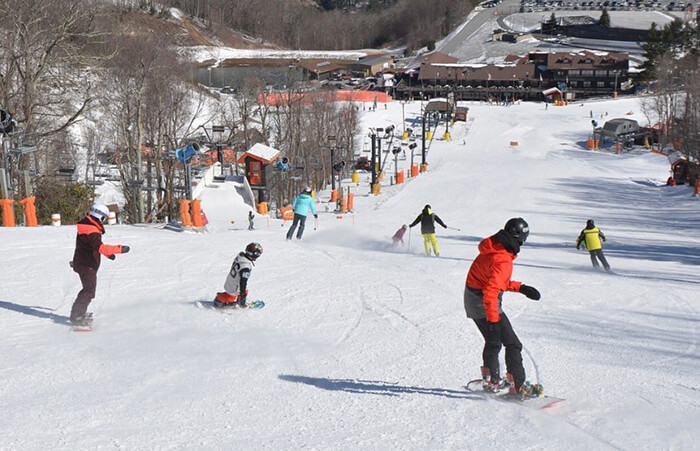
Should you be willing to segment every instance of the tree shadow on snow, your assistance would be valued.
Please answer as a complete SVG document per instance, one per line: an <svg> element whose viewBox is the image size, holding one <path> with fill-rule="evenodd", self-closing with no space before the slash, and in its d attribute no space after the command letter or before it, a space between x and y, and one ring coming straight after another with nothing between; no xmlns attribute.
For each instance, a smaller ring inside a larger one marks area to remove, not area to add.
<svg viewBox="0 0 700 451"><path fill-rule="evenodd" d="M405 394L415 394L436 396L461 399L484 399L477 394L465 391L437 388L428 388L412 386L399 385L395 383L379 381L370 381L354 379L345 379L319 378L303 376L281 374L278 379L290 382L300 383L313 386L324 390L387 396L399 396Z"/></svg>
<svg viewBox="0 0 700 451"><path fill-rule="evenodd" d="M39 318L52 320L55 323L66 325L70 324L68 317L52 313L49 308L38 306L26 306L6 301L0 301L0 308Z"/></svg>

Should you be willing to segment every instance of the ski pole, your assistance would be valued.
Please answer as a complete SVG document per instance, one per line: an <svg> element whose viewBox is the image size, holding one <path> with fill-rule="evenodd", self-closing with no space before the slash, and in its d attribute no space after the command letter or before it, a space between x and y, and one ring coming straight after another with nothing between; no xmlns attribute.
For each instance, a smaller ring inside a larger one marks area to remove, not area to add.
<svg viewBox="0 0 700 451"><path fill-rule="evenodd" d="M318 217L315 217L314 226L314 231L316 231L318 226Z"/></svg>
<svg viewBox="0 0 700 451"><path fill-rule="evenodd" d="M445 228L458 231L461 231L461 229L448 226Z"/></svg>
<svg viewBox="0 0 700 451"><path fill-rule="evenodd" d="M408 247L408 251L410 254L411 244L411 228L409 228L409 232Z"/></svg>

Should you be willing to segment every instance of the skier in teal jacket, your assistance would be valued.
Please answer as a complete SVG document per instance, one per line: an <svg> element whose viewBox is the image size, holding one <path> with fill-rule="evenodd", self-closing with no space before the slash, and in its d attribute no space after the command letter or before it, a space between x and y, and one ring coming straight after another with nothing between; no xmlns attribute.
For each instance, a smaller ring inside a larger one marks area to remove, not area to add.
<svg viewBox="0 0 700 451"><path fill-rule="evenodd" d="M315 205L311 194L312 190L310 186L306 186L302 192L294 199L293 203L294 217L293 222L286 236L286 240L291 240L298 225L299 227L296 237L299 241L301 239L304 231L306 218L310 210L316 219L318 217Z"/></svg>

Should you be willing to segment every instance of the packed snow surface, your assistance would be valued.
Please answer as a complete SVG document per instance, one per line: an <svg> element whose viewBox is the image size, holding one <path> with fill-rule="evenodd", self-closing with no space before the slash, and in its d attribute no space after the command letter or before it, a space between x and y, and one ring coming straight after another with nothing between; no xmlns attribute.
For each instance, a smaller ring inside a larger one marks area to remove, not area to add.
<svg viewBox="0 0 700 451"><path fill-rule="evenodd" d="M669 166L666 157L640 149L622 153L585 150L592 114L598 118L631 117L645 125L638 98L556 107L527 102L508 107L471 103L468 120L450 127L451 141L443 141L444 127L438 128L427 157L430 170L405 184L390 186L388 176L379 196L369 196L366 173L355 187L355 215L339 216L326 209L328 193L321 190L318 225L310 217L302 242L285 242L288 223L258 217L255 232L242 220L208 233L177 233L150 226L108 226L104 242L131 245L132 252L101 263L96 298L90 306L96 318L93 333L73 333L63 322L81 285L68 265L75 243L75 227L1 228L2 270L0 289L0 400L0 449L654 449L694 449L700 439L700 361L698 349L700 266L700 202L688 186L665 187ZM543 298L536 303L515 292L504 294L504 308L521 340L528 379L541 382L547 393L567 399L559 408L543 411L487 399L462 387L478 375L483 341L474 324L465 317L462 298L466 273L481 239L494 233L513 216L524 217L532 231L515 264L513 278L538 288ZM196 307L195 301L210 300L221 289L234 256L250 241L259 241L265 249L252 274L249 298L267 301L263 310L222 313ZM453 229L437 229L442 257L425 257L418 227L405 235L405 245L392 249L389 239L400 226L413 220L426 203ZM587 252L574 249L575 239L587 220L593 218L609 239L604 248L613 273L592 270ZM362 139L371 127L401 126L402 108L398 102L363 114ZM421 104L405 104L406 122L416 124ZM410 154L398 167L408 168Z"/></svg>

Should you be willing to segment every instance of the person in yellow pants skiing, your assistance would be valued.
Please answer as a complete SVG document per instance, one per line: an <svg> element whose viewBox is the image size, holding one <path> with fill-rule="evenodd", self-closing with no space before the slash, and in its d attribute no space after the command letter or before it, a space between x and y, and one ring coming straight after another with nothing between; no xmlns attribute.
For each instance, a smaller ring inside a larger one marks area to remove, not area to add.
<svg viewBox="0 0 700 451"><path fill-rule="evenodd" d="M448 228L437 215L433 213L430 205L425 205L425 207L415 220L408 226L411 228L421 222L421 232L423 236L426 255L431 255L431 245L433 250L435 255L439 257L440 253L439 245L435 233L435 221L444 228Z"/></svg>

